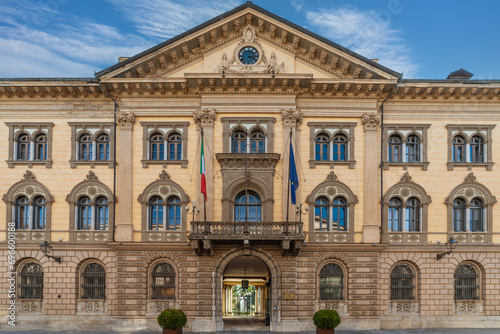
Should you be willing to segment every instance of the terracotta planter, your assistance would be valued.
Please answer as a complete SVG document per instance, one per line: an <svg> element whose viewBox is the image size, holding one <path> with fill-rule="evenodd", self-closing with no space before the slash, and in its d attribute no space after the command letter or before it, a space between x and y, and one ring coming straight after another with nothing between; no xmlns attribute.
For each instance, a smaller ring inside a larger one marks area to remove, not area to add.
<svg viewBox="0 0 500 334"><path fill-rule="evenodd" d="M174 330L163 328L163 334L182 334L182 327L179 328Z"/></svg>
<svg viewBox="0 0 500 334"><path fill-rule="evenodd" d="M332 329L321 329L317 327L316 330L316 334L333 334L335 333L335 329L334 328Z"/></svg>

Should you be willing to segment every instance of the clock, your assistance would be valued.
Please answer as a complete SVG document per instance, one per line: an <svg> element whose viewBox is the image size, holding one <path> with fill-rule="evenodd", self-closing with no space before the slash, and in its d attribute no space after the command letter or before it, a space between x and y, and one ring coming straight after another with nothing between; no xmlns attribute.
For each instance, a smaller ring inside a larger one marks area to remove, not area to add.
<svg viewBox="0 0 500 334"><path fill-rule="evenodd" d="M255 48L251 46L244 46L238 53L238 58L242 64L247 65L252 65L256 63L258 61L259 57L259 53L256 48Z"/></svg>

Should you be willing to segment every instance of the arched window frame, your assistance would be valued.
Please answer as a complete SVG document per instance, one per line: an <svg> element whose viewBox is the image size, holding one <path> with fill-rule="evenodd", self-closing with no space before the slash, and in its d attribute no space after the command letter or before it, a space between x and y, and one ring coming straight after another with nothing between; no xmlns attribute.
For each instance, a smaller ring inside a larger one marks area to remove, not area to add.
<svg viewBox="0 0 500 334"><path fill-rule="evenodd" d="M261 154L266 153L266 140L265 131L259 127L255 127L257 128L252 129L250 133L250 151L249 153L257 154Z"/></svg>
<svg viewBox="0 0 500 334"><path fill-rule="evenodd" d="M493 227L493 206L497 201L495 196L493 196L487 187L477 181L474 173L470 173L465 177L464 182L453 189L445 201L448 209L447 215L448 221L448 238L451 237L463 244L492 244L492 238L491 232ZM478 199L482 201L483 205L482 216L481 215L483 227L482 231L471 231L470 217L471 213L471 204L474 199ZM456 199L462 199L465 203L465 221L466 232L455 231L454 220L454 204Z"/></svg>
<svg viewBox="0 0 500 334"><path fill-rule="evenodd" d="M79 133L78 142L77 153L77 157L78 161L90 161L95 160L95 145L92 140L92 136L90 133L84 132L80 134Z"/></svg>
<svg viewBox="0 0 500 334"><path fill-rule="evenodd" d="M329 135L324 133L320 133L316 135L315 142L315 160L318 161L330 161L330 144L331 140Z"/></svg>
<svg viewBox="0 0 500 334"><path fill-rule="evenodd" d="M234 202L235 202L234 213L234 222L242 222L247 221L254 222L258 222L262 221L262 203L261 198L257 192L249 190L246 194L245 191L243 191L236 195ZM248 217L246 217L246 198L248 195ZM252 213L253 209L255 209L255 213Z"/></svg>
<svg viewBox="0 0 500 334"><path fill-rule="evenodd" d="M231 153L246 153L249 138L248 138L246 129L238 128L234 129L231 136Z"/></svg>
<svg viewBox="0 0 500 334"><path fill-rule="evenodd" d="M71 138L72 144L70 164L71 168L76 168L79 166L89 166L93 168L97 165L106 165L111 169L114 165L115 154L114 149L114 123L110 122L96 123L68 122L71 128ZM82 149L80 139L87 134L90 136L90 141L86 143L87 147L87 150L91 148L92 153L82 157ZM106 135L108 140L107 142L103 140Z"/></svg>
<svg viewBox="0 0 500 334"><path fill-rule="evenodd" d="M418 299L417 288L417 271L413 265L409 263L405 262L398 262L391 268L389 277L390 299L393 301L414 301Z"/></svg>
<svg viewBox="0 0 500 334"><path fill-rule="evenodd" d="M34 300L43 301L44 279L44 270L40 263L36 259L29 258L19 262L17 266L16 293L16 298L23 301Z"/></svg>
<svg viewBox="0 0 500 334"><path fill-rule="evenodd" d="M105 184L98 180L98 178L91 170L84 181L78 183L66 197L66 201L69 203L70 209L69 223L70 239L71 242L81 243L107 242L111 237L111 229L109 222L113 220L114 213L113 206L113 195L111 191ZM80 207L79 206L80 200L86 197L89 199L91 217L90 228L86 230L80 229L79 222ZM97 229L98 225L98 220L97 210L100 205L96 202L103 197L106 198L108 207L108 226L106 230Z"/></svg>
<svg viewBox="0 0 500 334"><path fill-rule="evenodd" d="M101 262L95 259L86 260L80 267L79 274L79 298L86 301L93 300L105 300L106 298L107 277L106 266Z"/></svg>
<svg viewBox="0 0 500 334"><path fill-rule="evenodd" d="M388 146L388 161L391 162L403 162L403 142L402 137L398 134L393 134L389 137Z"/></svg>
<svg viewBox="0 0 500 334"><path fill-rule="evenodd" d="M453 145L452 150L453 162L456 163L465 163L467 154L466 149L466 142L467 142L464 136L460 134L458 134L453 137Z"/></svg>
<svg viewBox="0 0 500 334"><path fill-rule="evenodd" d="M478 301L482 300L483 273L480 267L474 263L469 261L466 261L459 264L456 268L454 274L454 300L457 302Z"/></svg>
<svg viewBox="0 0 500 334"><path fill-rule="evenodd" d="M322 263L318 266L317 273L317 291L317 299L319 302L332 301L340 303L347 303L347 294L348 288L347 286L348 278L346 274L348 272L344 264L338 261L332 260L327 260ZM335 278L340 278L339 282L333 286L333 293L329 293L324 289L327 289L329 284L321 277L327 276L329 270L333 268L333 274ZM327 298L331 296L332 298ZM341 312L339 307L339 312Z"/></svg>
<svg viewBox="0 0 500 334"><path fill-rule="evenodd" d="M354 133L357 122L307 122L310 129L310 158L309 162L310 168L315 168L316 165L329 165L331 169L336 165L345 165L352 169L355 165L355 138ZM328 143L321 143L320 149L323 151L318 151L318 147L317 142L318 136L324 136L328 139Z"/></svg>
<svg viewBox="0 0 500 334"><path fill-rule="evenodd" d="M44 165L49 169L52 165L52 131L53 123L45 122L29 122L25 123L13 122L7 122L5 123L9 128L9 144L7 164L9 168L13 168L17 165L26 165L31 168L35 165ZM28 147L29 155L25 156L29 159L20 159L19 154L19 149L18 140L19 136L24 134L28 135L29 139ZM37 154L37 140L41 139L41 136L45 136L47 142L41 145L45 148L44 154L41 158Z"/></svg>
<svg viewBox="0 0 500 334"><path fill-rule="evenodd" d="M401 178L399 182L394 185L388 190L384 196L383 227L382 225L384 242L390 243L407 244L424 244L427 242L428 224L428 207L432 201L430 197L423 187L413 181L411 177L407 171ZM418 215L420 219L419 229L416 231L411 231L407 223L406 215L410 212L407 209L408 201L413 198L417 199L420 203ZM401 213L400 217L401 227L401 231L396 231L389 228L389 212L392 199L398 199L401 203Z"/></svg>
<svg viewBox="0 0 500 334"><path fill-rule="evenodd" d="M27 170L23 177L23 179L12 185L2 199L6 204L6 222L14 222L16 218L16 203L19 197L26 197L28 200L28 205L27 210L29 210L28 216L29 218L28 225L29 225L28 229L17 231L17 240L22 240L22 242L37 242L39 243L44 240L50 240L51 222L51 209L54 199L53 197L45 186L36 180L35 176L31 171ZM44 198L45 204L45 228L42 230L37 228L35 219L36 207L35 201L40 197Z"/></svg>
<svg viewBox="0 0 500 334"><path fill-rule="evenodd" d="M171 179L167 172L163 170L158 179L147 186L137 199L141 203L142 213L142 241L149 241L153 242L166 241L171 241L186 242L186 237L187 225L188 219L186 210L184 210L185 206L190 203L189 197L184 191L182 187ZM150 200L155 197L159 197L161 201L164 219L162 228L155 230L150 229ZM169 229L169 207L172 203L168 201L175 197L179 198L179 203L175 203L176 214L180 214L180 224L179 228Z"/></svg>
<svg viewBox="0 0 500 334"><path fill-rule="evenodd" d="M156 260L149 265L148 274L148 300L153 301L171 301L175 303L176 300L178 300L178 272L177 267L169 259L161 258ZM155 288L154 279L155 274L155 269L158 266L166 266L170 270L166 272L167 276L171 278L171 282L166 284L166 289L172 289L170 294L166 291L166 293L162 293L158 294L158 289Z"/></svg>
<svg viewBox="0 0 500 334"><path fill-rule="evenodd" d="M405 152L405 161L408 162L420 162L421 160L421 141L419 135L418 135L414 133L410 133L406 138L404 150Z"/></svg>
<svg viewBox="0 0 500 334"><path fill-rule="evenodd" d="M358 199L347 185L339 181L337 176L332 170L325 181L321 183L307 196L306 201L310 208L309 211L309 242L354 242L354 236L355 218L354 220L355 205L358 201ZM315 221L316 203L317 199L322 197L328 199L328 219L332 225L334 203L337 198L341 198L345 200L346 208L346 212L345 216L346 222L346 231L339 230L321 231L316 230Z"/></svg>
<svg viewBox="0 0 500 334"><path fill-rule="evenodd" d="M223 153L234 153L233 146L233 135L238 129L248 134L247 142L247 146L249 149L249 153L254 154L268 154L274 152L274 123L276 122L276 118L272 117L262 117L258 118L254 117L222 117L220 120L222 124ZM263 152L252 153L252 134L256 131L261 131L264 136L264 148Z"/></svg>
<svg viewBox="0 0 500 334"><path fill-rule="evenodd" d="M141 161L143 168L147 168L150 165L161 165L164 169L169 165L181 165L181 168L187 168L188 130L189 122L139 122L143 128L143 156ZM162 145L163 150L163 155L154 157L152 154L152 147L151 138L155 135L162 136L162 144L158 141L158 145ZM173 152L170 144L174 144L174 150ZM174 155L175 159L170 158L172 152ZM176 138L175 142L170 140Z"/></svg>
<svg viewBox="0 0 500 334"><path fill-rule="evenodd" d="M456 167L465 167L469 170L475 167L483 167L486 171L491 171L494 164L493 160L492 141L492 132L496 125L497 124L482 124L478 125L472 124L448 124L446 127L448 131L448 163L447 161L448 170L452 170ZM457 161L455 146L455 138L458 136L462 137L464 141L463 145L463 158L461 161ZM474 142L473 138L480 138L482 142L479 148Z"/></svg>
<svg viewBox="0 0 500 334"><path fill-rule="evenodd" d="M165 150L166 144L165 139L163 134L156 132L155 132L150 135L149 140L149 160L156 161L161 161L165 160L165 154L166 154Z"/></svg>
<svg viewBox="0 0 500 334"><path fill-rule="evenodd" d="M389 124L384 124L382 137L383 145L383 169L387 170L391 167L400 167L405 170L411 167L419 167L423 170L427 170L429 165L428 156L428 130L431 125L429 124L399 124L387 123ZM389 138L394 135L401 137L401 153L399 162L389 161Z"/></svg>

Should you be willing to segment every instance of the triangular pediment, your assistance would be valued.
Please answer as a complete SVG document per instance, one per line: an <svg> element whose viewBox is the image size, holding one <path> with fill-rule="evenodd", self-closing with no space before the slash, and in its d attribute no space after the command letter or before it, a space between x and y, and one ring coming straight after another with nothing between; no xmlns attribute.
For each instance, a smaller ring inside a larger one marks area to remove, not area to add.
<svg viewBox="0 0 500 334"><path fill-rule="evenodd" d="M218 73L224 75L232 75L237 74L302 76L306 75L316 79L344 79L360 80L364 79L391 80L398 78L400 74L359 55L265 10L247 1L244 5L238 7L180 35L102 71L96 74L104 81L143 80L164 80L184 78L195 75ZM242 59L245 49L247 59Z"/></svg>

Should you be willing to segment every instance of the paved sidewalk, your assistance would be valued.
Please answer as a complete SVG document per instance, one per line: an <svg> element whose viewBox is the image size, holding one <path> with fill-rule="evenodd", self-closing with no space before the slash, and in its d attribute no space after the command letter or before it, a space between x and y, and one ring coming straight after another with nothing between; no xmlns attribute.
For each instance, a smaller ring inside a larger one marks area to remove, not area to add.
<svg viewBox="0 0 500 334"><path fill-rule="evenodd" d="M482 329L477 329L469 328L467 329L429 329L407 330L378 330L356 331L336 330L336 334L500 334L500 328ZM18 328L5 328L0 329L0 334L20 333L31 334L63 334L61 333L70 334L161 334L161 329L154 331L118 331L114 332L104 331L99 332L95 331L59 331L37 330L33 330ZM269 331L225 331L221 334L269 334ZM282 332L279 334L313 334L316 332ZM183 332L186 334L205 334L203 333L199 333Z"/></svg>

